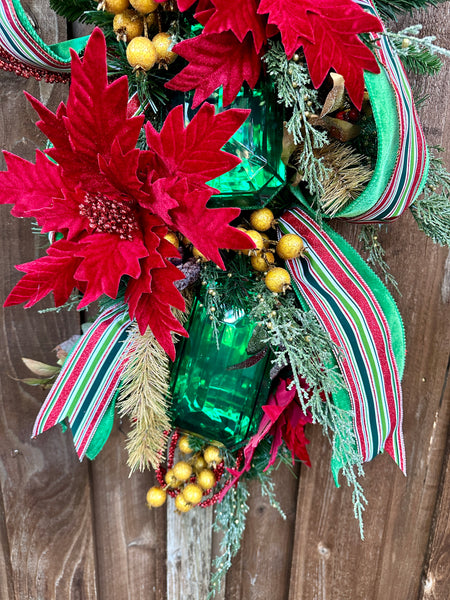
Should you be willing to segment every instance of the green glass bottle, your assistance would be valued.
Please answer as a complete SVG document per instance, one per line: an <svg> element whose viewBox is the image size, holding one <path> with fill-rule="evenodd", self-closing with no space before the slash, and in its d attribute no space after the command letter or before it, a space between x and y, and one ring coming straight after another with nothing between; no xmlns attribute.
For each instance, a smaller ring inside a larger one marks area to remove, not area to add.
<svg viewBox="0 0 450 600"><path fill-rule="evenodd" d="M223 444L228 447L236 447L244 443L257 429L262 416L261 407L267 399L270 382L269 378L270 360L268 355L254 365L243 369L228 370L228 367L239 364L249 358L246 350L255 326L244 312L231 308L225 312L223 320L218 326L218 340L205 309L197 300L191 313L188 327L189 337L181 341L177 348L177 357L172 374L172 413L175 426L184 430Z"/></svg>
<svg viewBox="0 0 450 600"><path fill-rule="evenodd" d="M278 104L272 88L268 83L262 83L258 89L252 90L247 86L242 87L235 101L229 106L224 107L222 87L206 100L215 106L218 113L230 108L250 109L251 113L241 127L225 146L224 150L239 157L242 162L231 171L209 182L212 187L220 190L220 194L213 196L209 202L210 207L236 206L244 210L263 207L278 193L285 183L285 167L281 159L283 132L283 114L281 106ZM192 96L188 94L185 101L186 117L189 121L194 114L190 108Z"/></svg>

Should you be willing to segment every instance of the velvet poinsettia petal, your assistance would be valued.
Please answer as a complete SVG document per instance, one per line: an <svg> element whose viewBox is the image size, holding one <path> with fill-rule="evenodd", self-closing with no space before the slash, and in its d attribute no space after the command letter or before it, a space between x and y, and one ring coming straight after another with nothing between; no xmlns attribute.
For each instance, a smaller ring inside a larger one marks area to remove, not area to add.
<svg viewBox="0 0 450 600"><path fill-rule="evenodd" d="M225 268L219 249L232 249L236 250L255 246L244 232L233 227L229 223L239 216L240 209L232 207L211 209L207 208L207 203L211 196L210 188L189 190L186 180L176 182L168 192L177 201L178 206L170 211L171 220L168 224L174 229L186 236L195 247L209 259L213 261L222 268Z"/></svg>
<svg viewBox="0 0 450 600"><path fill-rule="evenodd" d="M232 31L241 43L249 32L252 35L256 52L259 53L262 47L267 42L266 33L266 19L257 14L257 4L256 0L241 0L237 3L230 2L229 0L211 0L215 8L214 13L210 16L205 26L204 34L221 33L227 31Z"/></svg>
<svg viewBox="0 0 450 600"><path fill-rule="evenodd" d="M121 239L119 235L114 235L107 233L97 233L85 237L76 250L76 256L83 259L75 274L77 279L86 283L86 288L84 296L78 308L86 306L104 294L112 298L116 298L118 291L120 280L123 275L128 275L137 279L141 273L140 259L147 256L148 252L142 240L136 235L132 241Z"/></svg>
<svg viewBox="0 0 450 600"><path fill-rule="evenodd" d="M73 191L68 188L62 190L63 198L53 197L49 206L34 211L33 215L41 229L41 233L58 232L63 232L66 239L71 240L79 236L82 232L86 232L91 229L88 219L80 214L80 205L83 201L84 197L84 193L80 189Z"/></svg>
<svg viewBox="0 0 450 600"><path fill-rule="evenodd" d="M128 196L137 197L140 193L142 187L142 183L137 176L140 152L138 149L132 149L125 153L122 150L119 140L115 139L112 144L110 160L99 155L98 160L99 171L105 176L111 186L116 190Z"/></svg>
<svg viewBox="0 0 450 600"><path fill-rule="evenodd" d="M15 217L30 217L35 216L35 212L43 208L51 207L53 198L62 198L61 169L53 163L42 152L36 151L36 165L8 152L4 152L5 160L9 171L0 172L0 204L15 204L11 212Z"/></svg>
<svg viewBox="0 0 450 600"><path fill-rule="evenodd" d="M215 11L215 8L211 0L199 0L196 8L195 17L199 23L205 26Z"/></svg>
<svg viewBox="0 0 450 600"><path fill-rule="evenodd" d="M166 169L173 175L188 178L191 183L203 184L229 171L241 162L239 158L222 150L222 148L248 117L250 110L232 109L216 114L213 105L205 103L198 111L191 121L185 126L183 109L181 105L173 109L168 115L160 132L156 131L149 122L146 126L146 134L149 147L164 164Z"/></svg>
<svg viewBox="0 0 450 600"><path fill-rule="evenodd" d="M217 34L203 34L191 39L185 40L175 46L174 51L190 63L171 80L165 84L167 88L186 92L195 89L193 104L194 108L209 97L217 89L223 85L223 102L225 106L229 105L236 97L244 81L253 89L258 81L261 68L261 60L255 49L252 36L248 33L242 44L232 32L228 31Z"/></svg>
<svg viewBox="0 0 450 600"><path fill-rule="evenodd" d="M345 77L346 85L350 97L355 105L360 108L362 100L364 86L363 73L364 69L377 73L379 68L375 57L357 36L361 33L382 31L382 24L378 18L366 12L352 0L304 0L300 3L296 0L261 0L258 10L260 14L269 13L268 22L277 26L280 31L287 56L291 58L300 46L304 47L305 54L314 87L319 87L328 73L332 68Z"/></svg>
<svg viewBox="0 0 450 600"><path fill-rule="evenodd" d="M127 78L123 77L109 84L107 80L106 45L104 37L100 29L96 28L90 37L82 60L73 52L71 65L72 75L67 107L61 106L55 115L35 99L29 98L42 120L37 124L55 146L48 153L63 169L64 173L69 175L79 183L93 185L92 178L98 178L97 187L108 180L98 172L98 155L110 162L114 139L119 140L122 151L125 155L135 148L144 117L127 118L128 90Z"/></svg>
<svg viewBox="0 0 450 600"><path fill-rule="evenodd" d="M18 270L26 273L13 289L5 301L5 307L26 302L25 306L29 308L52 291L56 306L63 305L68 299L77 282L74 274L82 260L73 254L79 246L75 243L61 240L51 246L47 251L47 255L34 261L17 266Z"/></svg>

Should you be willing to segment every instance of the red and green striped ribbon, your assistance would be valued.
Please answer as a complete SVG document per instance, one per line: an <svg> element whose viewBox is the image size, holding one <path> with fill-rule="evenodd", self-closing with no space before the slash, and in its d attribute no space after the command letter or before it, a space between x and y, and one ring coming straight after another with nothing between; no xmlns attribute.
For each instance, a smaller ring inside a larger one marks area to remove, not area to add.
<svg viewBox="0 0 450 600"><path fill-rule="evenodd" d="M348 388L353 410L354 426L360 455L364 461L368 461L385 449L405 473L405 456L402 432L402 397L399 368L403 368L404 336L400 317L388 292L379 280L369 287L367 273L363 277L333 239L305 212L297 208L285 214L279 222L281 233L296 233L305 240L306 248L303 258L286 261L297 289L329 334L339 350L335 355ZM380 305L380 292L388 296L389 310L384 312ZM393 347L392 332L396 338L398 360ZM375 295L374 288L378 289L378 299ZM385 313L389 313L390 323Z"/></svg>
<svg viewBox="0 0 450 600"><path fill-rule="evenodd" d="M69 49L72 47L78 51L83 49L87 41L87 37L82 38L49 46L40 38L34 29L19 0L0 0L0 47L18 62L47 72L70 73L70 54Z"/></svg>
<svg viewBox="0 0 450 600"><path fill-rule="evenodd" d="M364 223L384 222L396 219L408 208L420 193L425 182L428 165L428 159L426 141L417 114L410 85L400 59L397 53L386 36L371 34L376 49L375 52L380 62L385 68L395 95L400 126L399 139L399 150L393 173L386 188L370 209L360 214L353 214L351 206L337 215L353 222ZM373 14L378 14L372 0L356 0L364 9Z"/></svg>
<svg viewBox="0 0 450 600"><path fill-rule="evenodd" d="M119 304L103 312L81 338L67 359L57 379L45 401L36 419L33 430L34 437L67 418L72 431L75 448L80 460L84 457L95 432L116 392L120 377L126 364L124 353L128 346L128 330L131 323L126 306Z"/></svg>

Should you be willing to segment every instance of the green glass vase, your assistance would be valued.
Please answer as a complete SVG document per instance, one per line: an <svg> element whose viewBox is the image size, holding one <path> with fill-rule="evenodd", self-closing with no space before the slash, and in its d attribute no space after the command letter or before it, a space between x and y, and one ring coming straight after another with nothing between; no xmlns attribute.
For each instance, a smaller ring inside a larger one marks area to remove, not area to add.
<svg viewBox="0 0 450 600"><path fill-rule="evenodd" d="M224 313L224 317L218 326L217 337L205 309L200 302L196 301L191 314L188 327L189 337L180 342L177 348L177 355L172 374L172 413L174 424L181 429L232 448L243 444L258 428L262 415L261 407L267 399L270 382L270 360L268 354L253 366L231 370L227 368L241 363L250 357L246 350L255 326L244 312L231 308Z"/></svg>
<svg viewBox="0 0 450 600"><path fill-rule="evenodd" d="M262 208L278 193L285 183L285 167L281 159L283 132L283 111L278 103L271 86L267 83L262 83L259 89L252 90L247 86L242 88L234 102L229 106L224 107L222 88L209 97L206 101L215 106L218 113L230 108L250 109L251 113L241 127L225 146L224 150L239 157L242 162L231 171L209 182L212 187L220 190L220 194L213 196L209 202L210 207L236 206L244 210ZM192 119L193 113L190 107L192 96L187 94L185 102L188 120Z"/></svg>

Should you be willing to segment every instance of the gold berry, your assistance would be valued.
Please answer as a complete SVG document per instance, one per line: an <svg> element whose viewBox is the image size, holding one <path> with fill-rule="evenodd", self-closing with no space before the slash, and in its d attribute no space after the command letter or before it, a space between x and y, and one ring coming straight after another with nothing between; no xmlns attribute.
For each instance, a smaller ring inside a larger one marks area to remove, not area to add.
<svg viewBox="0 0 450 600"><path fill-rule="evenodd" d="M192 453L192 450L189 444L189 437L187 436L182 436L179 441L179 447L180 451L184 454L188 454Z"/></svg>
<svg viewBox="0 0 450 600"><path fill-rule="evenodd" d="M215 466L221 462L221 454L219 448L215 446L210 445L205 448L203 452L203 456L206 462L210 466Z"/></svg>
<svg viewBox="0 0 450 600"><path fill-rule="evenodd" d="M182 493L181 493L176 496L175 501L175 506L178 511L182 513L186 513L190 511L193 507L192 503L187 502Z"/></svg>
<svg viewBox="0 0 450 600"><path fill-rule="evenodd" d="M129 7L129 0L104 0L98 4L98 8L104 10L109 13L116 14L122 13L124 11Z"/></svg>
<svg viewBox="0 0 450 600"><path fill-rule="evenodd" d="M131 4L135 10L142 14L147 14L155 11L158 7L158 3L153 0L130 0Z"/></svg>
<svg viewBox="0 0 450 600"><path fill-rule="evenodd" d="M255 211L250 215L250 222L253 228L258 231L262 232L266 231L270 229L274 222L274 216L271 210L267 208L263 208Z"/></svg>
<svg viewBox="0 0 450 600"><path fill-rule="evenodd" d="M191 477L192 473L192 467L188 463L184 461L180 461L174 465L173 470L174 475L178 481L182 482L187 481Z"/></svg>
<svg viewBox="0 0 450 600"><path fill-rule="evenodd" d="M151 41L145 37L139 36L131 40L126 49L126 56L129 64L136 70L148 71L154 66L157 60L157 53Z"/></svg>
<svg viewBox="0 0 450 600"><path fill-rule="evenodd" d="M149 507L157 508L162 506L166 501L167 496L166 491L161 488L157 486L154 486L149 489L146 496L147 503Z"/></svg>
<svg viewBox="0 0 450 600"><path fill-rule="evenodd" d="M214 473L209 469L203 469L198 473L197 480L198 485L204 490L208 490L214 487L216 483L216 479Z"/></svg>
<svg viewBox="0 0 450 600"><path fill-rule="evenodd" d="M277 244L276 249L277 254L284 260L289 260L297 258L302 255L304 249L304 245L303 241L301 237L295 234L286 234L281 237Z"/></svg>
<svg viewBox="0 0 450 600"><path fill-rule="evenodd" d="M197 472L199 472L205 468L206 468L207 464L205 460L201 454L196 454L198 455L195 455L192 461L192 464L194 468Z"/></svg>
<svg viewBox="0 0 450 600"><path fill-rule="evenodd" d="M251 239L254 243L256 248L254 249L242 249L242 252L247 255L255 254L258 250L262 250L264 247L264 241L261 235L258 231L254 230L246 230L242 229Z"/></svg>
<svg viewBox="0 0 450 600"><path fill-rule="evenodd" d="M169 231L164 237L165 241L166 240L178 248L179 246L179 240L177 236L174 232Z"/></svg>
<svg viewBox="0 0 450 600"><path fill-rule="evenodd" d="M143 32L144 26L142 18L132 9L128 9L123 12L115 15L113 21L113 28L118 41L129 42L136 37L141 36Z"/></svg>
<svg viewBox="0 0 450 600"><path fill-rule="evenodd" d="M195 505L199 503L202 499L203 495L203 490L200 486L195 483L189 483L183 488L182 495L186 501L190 504Z"/></svg>
<svg viewBox="0 0 450 600"><path fill-rule="evenodd" d="M165 475L164 478L165 482L169 487L174 488L178 488L181 482L176 478L173 469L169 469Z"/></svg>
<svg viewBox="0 0 450 600"><path fill-rule="evenodd" d="M153 37L152 42L154 44L158 57L158 61L166 65L171 64L174 62L178 55L171 50L174 45L173 37L169 33L165 32L161 32Z"/></svg>
<svg viewBox="0 0 450 600"><path fill-rule="evenodd" d="M275 293L280 293L285 292L290 285L291 281L290 275L286 269L275 267L266 274L265 279L265 284L269 290Z"/></svg>
<svg viewBox="0 0 450 600"><path fill-rule="evenodd" d="M255 270L260 272L264 272L268 271L269 267L274 264L275 260L274 254L271 252L259 252L259 253L251 257L251 265Z"/></svg>
<svg viewBox="0 0 450 600"><path fill-rule="evenodd" d="M264 248L264 249L268 250L271 247L272 241L266 233L261 233L261 237L263 238Z"/></svg>

